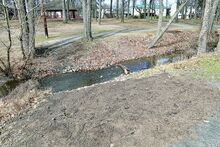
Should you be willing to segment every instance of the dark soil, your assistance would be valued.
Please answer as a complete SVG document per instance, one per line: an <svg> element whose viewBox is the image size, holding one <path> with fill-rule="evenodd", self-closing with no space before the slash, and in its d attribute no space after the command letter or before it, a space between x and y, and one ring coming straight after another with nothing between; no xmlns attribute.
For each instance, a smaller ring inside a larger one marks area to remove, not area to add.
<svg viewBox="0 0 220 147"><path fill-rule="evenodd" d="M193 128L195 124L214 116L216 104L220 96L220 93L205 83L181 78L173 77L167 74L161 74L149 78L130 80L105 84L101 84L68 92L57 93L46 99L46 102L40 104L40 106L20 116L1 126L0 144L5 147L10 146L34 146L38 147L42 146L61 147L69 146L78 147L129 147L134 146L138 147L167 146L180 140L187 136L192 136L196 135Z"/></svg>

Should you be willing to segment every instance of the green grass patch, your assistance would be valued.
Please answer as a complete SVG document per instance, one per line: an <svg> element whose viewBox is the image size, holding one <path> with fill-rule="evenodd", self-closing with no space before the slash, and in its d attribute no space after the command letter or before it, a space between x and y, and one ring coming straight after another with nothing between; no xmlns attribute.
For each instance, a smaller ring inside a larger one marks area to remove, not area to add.
<svg viewBox="0 0 220 147"><path fill-rule="evenodd" d="M193 75L196 79L202 79L216 81L220 81L220 62L218 54L217 56L207 57L205 57L199 60L198 64L198 68L199 68L198 72Z"/></svg>

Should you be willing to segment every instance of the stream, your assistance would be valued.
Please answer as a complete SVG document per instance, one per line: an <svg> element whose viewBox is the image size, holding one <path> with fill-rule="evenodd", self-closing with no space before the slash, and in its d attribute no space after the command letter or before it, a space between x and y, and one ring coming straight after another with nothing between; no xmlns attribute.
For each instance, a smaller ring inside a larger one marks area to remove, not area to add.
<svg viewBox="0 0 220 147"><path fill-rule="evenodd" d="M114 65L107 68L93 71L85 72L77 72L61 74L51 76L44 78L40 80L41 86L44 88L52 88L52 92L57 92L75 89L82 87L104 82L111 80L123 74L123 70L119 67ZM186 56L183 54L179 54L174 54L159 56L155 56L147 58L143 58L125 61L120 63L122 65L126 67L130 70L131 74L133 72L137 72L143 70L151 68L157 65L166 64L186 59Z"/></svg>
<svg viewBox="0 0 220 147"><path fill-rule="evenodd" d="M100 83L112 80L117 77L124 74L124 73L123 69L118 66L114 65L107 68L91 71L83 71L68 73L54 75L43 78L39 80L41 87L41 88L45 89L52 88L52 92L57 92L76 89L82 87ZM183 60L183 59L187 59L184 53L171 53L173 54L168 54L159 56L155 56L151 57L124 61L118 64L125 66L131 73L151 68L157 65L167 64L170 63ZM16 88L19 84L23 83L25 81L16 81L12 80L6 82L0 86L0 97L6 96L9 92Z"/></svg>

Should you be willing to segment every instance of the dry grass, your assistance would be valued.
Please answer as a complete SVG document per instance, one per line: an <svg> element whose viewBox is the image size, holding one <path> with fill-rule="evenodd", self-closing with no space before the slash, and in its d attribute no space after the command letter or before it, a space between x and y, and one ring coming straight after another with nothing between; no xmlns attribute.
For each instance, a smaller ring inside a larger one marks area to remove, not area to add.
<svg viewBox="0 0 220 147"><path fill-rule="evenodd" d="M205 54L191 58L192 59L181 61L176 63L172 63L167 65L161 65L157 66L152 69L146 70L138 73L134 73L126 77L126 78L130 79L131 78L138 78L148 77L156 74L163 73L165 72L175 76L186 76L196 79L208 81L220 81L220 53L219 51L214 53Z"/></svg>
<svg viewBox="0 0 220 147"><path fill-rule="evenodd" d="M36 108L38 104L42 101L42 98L51 94L50 90L46 91L39 90L37 87L38 87L38 82L29 80L29 81L26 82L20 85L7 96L3 98L1 98L0 103L0 122L5 123L3 122L7 121L12 118L31 107L34 108Z"/></svg>

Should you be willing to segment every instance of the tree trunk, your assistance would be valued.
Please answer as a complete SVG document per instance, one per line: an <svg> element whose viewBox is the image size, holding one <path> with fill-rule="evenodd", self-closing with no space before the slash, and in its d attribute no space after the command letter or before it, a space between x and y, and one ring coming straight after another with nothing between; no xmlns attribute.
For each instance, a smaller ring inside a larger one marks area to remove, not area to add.
<svg viewBox="0 0 220 147"><path fill-rule="evenodd" d="M185 19L184 15L185 5L181 12L181 19Z"/></svg>
<svg viewBox="0 0 220 147"><path fill-rule="evenodd" d="M20 25L21 29L20 38L21 47L23 55L23 58L26 58L28 54L29 46L29 27L27 14L26 9L26 5L25 0L18 0L18 4L19 10L18 8Z"/></svg>
<svg viewBox="0 0 220 147"><path fill-rule="evenodd" d="M160 4L159 13L158 26L157 34L158 36L161 31L162 27L163 13L163 0L160 0Z"/></svg>
<svg viewBox="0 0 220 147"><path fill-rule="evenodd" d="M195 7L194 5L195 9L194 7L195 10L194 19L197 19L198 9L198 0L195 0Z"/></svg>
<svg viewBox="0 0 220 147"><path fill-rule="evenodd" d="M168 0L166 0L166 18L168 18Z"/></svg>
<svg viewBox="0 0 220 147"><path fill-rule="evenodd" d="M193 0L191 0L190 3L190 8L189 19L192 19L192 14L193 4Z"/></svg>
<svg viewBox="0 0 220 147"><path fill-rule="evenodd" d="M220 49L220 36L219 39L217 47L217 51L219 51Z"/></svg>
<svg viewBox="0 0 220 147"><path fill-rule="evenodd" d="M63 11L62 9L63 17L63 23L68 23L67 16L66 4L66 0L62 0L62 5Z"/></svg>
<svg viewBox="0 0 220 147"><path fill-rule="evenodd" d="M117 0L116 3L116 17L118 20L119 16L119 0Z"/></svg>
<svg viewBox="0 0 220 147"><path fill-rule="evenodd" d="M97 7L96 0L93 0L92 2L92 6L93 18L97 18L97 12L96 14L97 10Z"/></svg>
<svg viewBox="0 0 220 147"><path fill-rule="evenodd" d="M127 13L127 19L130 15L130 0L128 0Z"/></svg>
<svg viewBox="0 0 220 147"><path fill-rule="evenodd" d="M152 0L149 1L148 12L148 20L150 20L150 13Z"/></svg>
<svg viewBox="0 0 220 147"><path fill-rule="evenodd" d="M13 11L14 15L14 19L16 19L17 21L18 17L18 13L16 4L15 0L13 0L13 4L14 8Z"/></svg>
<svg viewBox="0 0 220 147"><path fill-rule="evenodd" d="M180 0L177 0L176 5L176 10L178 10L180 2ZM178 17L179 13L178 13L175 19L176 24L177 23L179 18Z"/></svg>
<svg viewBox="0 0 220 147"><path fill-rule="evenodd" d="M144 19L146 19L146 5L147 1L145 0L144 1Z"/></svg>
<svg viewBox="0 0 220 147"><path fill-rule="evenodd" d="M206 0L203 0L202 3L202 9L201 7L202 12L201 16L204 16L204 13L206 4Z"/></svg>
<svg viewBox="0 0 220 147"><path fill-rule="evenodd" d="M112 19L113 15L112 10L113 0L110 0L110 16Z"/></svg>
<svg viewBox="0 0 220 147"><path fill-rule="evenodd" d="M12 47L11 32L9 22L9 18L8 7L5 0L3 0L2 3L4 11L4 13L6 24L7 31L8 35L9 45L5 47L7 47L7 66L4 72L5 72L6 76L11 76L12 72L11 74L11 66L10 57L11 45ZM3 61L2 62L4 65Z"/></svg>
<svg viewBox="0 0 220 147"><path fill-rule="evenodd" d="M69 11L70 7L69 8L70 4L70 1L68 0L66 0L66 14L67 20L70 20L70 15Z"/></svg>
<svg viewBox="0 0 220 147"><path fill-rule="evenodd" d="M211 10L212 0L206 0L205 9L204 13L202 26L199 37L198 46L198 54L203 53L205 53L207 50L207 41L209 26L209 18Z"/></svg>
<svg viewBox="0 0 220 147"><path fill-rule="evenodd" d="M28 3L28 17L29 33L29 51L28 56L34 57L33 56L34 51L35 47L35 0L29 0Z"/></svg>
<svg viewBox="0 0 220 147"><path fill-rule="evenodd" d="M176 17L186 4L188 1L189 0L186 1L182 4L181 5L175 13L171 18L167 24L162 30L155 38L148 47L149 48L151 48L155 46L155 45L158 41L163 35L169 27L173 21Z"/></svg>
<svg viewBox="0 0 220 147"><path fill-rule="evenodd" d="M86 41L91 41L92 39L91 24L91 0L83 0L82 2L83 10L83 14L84 30L84 39L88 40Z"/></svg>
<svg viewBox="0 0 220 147"><path fill-rule="evenodd" d="M220 3L217 9L218 10L216 16L216 21L219 21L220 15Z"/></svg>
<svg viewBox="0 0 220 147"><path fill-rule="evenodd" d="M122 0L122 4L121 13L121 22L124 23L124 1L126 0Z"/></svg>
<svg viewBox="0 0 220 147"><path fill-rule="evenodd" d="M45 6L45 1L43 0L41 0L42 14L44 26L44 33L46 38L49 38L48 28L47 23L46 13Z"/></svg>
<svg viewBox="0 0 220 147"><path fill-rule="evenodd" d="M132 17L134 17L135 7L136 0L133 0L132 13Z"/></svg>
<svg viewBox="0 0 220 147"><path fill-rule="evenodd" d="M220 0L214 0L212 8L210 17L210 21L208 22L210 22L209 33L211 33L213 27L216 14L217 8L219 4Z"/></svg>
<svg viewBox="0 0 220 147"><path fill-rule="evenodd" d="M100 26L101 24L101 16L102 12L101 14L102 10L101 5L101 0L99 0L99 15L98 22Z"/></svg>

